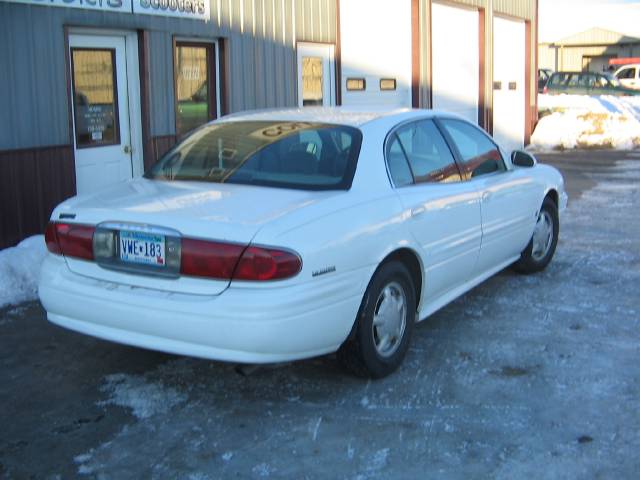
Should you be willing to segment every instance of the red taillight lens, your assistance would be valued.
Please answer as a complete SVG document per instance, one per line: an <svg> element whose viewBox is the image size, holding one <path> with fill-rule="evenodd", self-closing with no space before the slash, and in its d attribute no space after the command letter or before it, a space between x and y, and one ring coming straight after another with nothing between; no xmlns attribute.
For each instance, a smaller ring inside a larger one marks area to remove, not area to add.
<svg viewBox="0 0 640 480"><path fill-rule="evenodd" d="M56 228L55 223L49 222L45 230L45 241L48 251L55 254L59 255L63 254L58 244L56 232Z"/></svg>
<svg viewBox="0 0 640 480"><path fill-rule="evenodd" d="M548 92L548 88L546 85L543 89L543 94L547 94Z"/></svg>
<svg viewBox="0 0 640 480"><path fill-rule="evenodd" d="M230 244L183 238L181 244L181 262L180 273L186 275L225 279L231 279L234 269L245 247L240 245Z"/></svg>
<svg viewBox="0 0 640 480"><path fill-rule="evenodd" d="M244 252L238 264L233 278L239 280L259 281L274 280L280 280L294 276L300 271L302 264L301 260L299 256L291 252L274 249L250 246Z"/></svg>
<svg viewBox="0 0 640 480"><path fill-rule="evenodd" d="M294 276L300 271L302 263L300 259L296 254L286 251L252 246L248 247L240 245L183 238L181 245L181 262L180 273L186 275L231 280L260 281L285 279Z"/></svg>
<svg viewBox="0 0 640 480"><path fill-rule="evenodd" d="M45 231L45 239L48 249L52 253L89 260L94 260L92 241L95 228L91 226L80 225L61 223L49 223Z"/></svg>

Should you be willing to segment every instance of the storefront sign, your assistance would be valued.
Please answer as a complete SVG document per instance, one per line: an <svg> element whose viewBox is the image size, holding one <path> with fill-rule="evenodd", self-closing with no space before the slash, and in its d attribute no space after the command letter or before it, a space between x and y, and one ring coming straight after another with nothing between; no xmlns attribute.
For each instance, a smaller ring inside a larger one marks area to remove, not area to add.
<svg viewBox="0 0 640 480"><path fill-rule="evenodd" d="M133 12L136 13L160 15L164 15L185 18L195 18L203 20L209 20L210 16L210 0L133 0Z"/></svg>
<svg viewBox="0 0 640 480"><path fill-rule="evenodd" d="M89 9L105 11L109 11L138 14L148 14L197 19L208 21L210 17L210 0L4 0L10 2L26 4Z"/></svg>
<svg viewBox="0 0 640 480"><path fill-rule="evenodd" d="M48 6L79 8L116 12L123 12L125 13L132 12L132 0L5 0L16 3L29 4Z"/></svg>

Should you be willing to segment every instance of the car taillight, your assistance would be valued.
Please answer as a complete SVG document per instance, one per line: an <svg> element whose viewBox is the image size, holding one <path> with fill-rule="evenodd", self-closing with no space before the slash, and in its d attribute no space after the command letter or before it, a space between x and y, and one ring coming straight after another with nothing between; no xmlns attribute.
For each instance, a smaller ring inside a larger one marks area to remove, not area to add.
<svg viewBox="0 0 640 480"><path fill-rule="evenodd" d="M180 273L186 275L215 278L224 279L231 279L235 267L245 247L241 245L223 243L186 238L182 238L181 247L181 260Z"/></svg>
<svg viewBox="0 0 640 480"><path fill-rule="evenodd" d="M295 275L300 271L302 264L300 257L292 252L276 249L253 246L246 247L241 245L216 242L186 238L182 238L181 251L181 262L180 273L185 275L214 278L228 280L261 281L286 279Z"/></svg>
<svg viewBox="0 0 640 480"><path fill-rule="evenodd" d="M294 276L300 271L302 264L300 257L292 252L275 249L251 246L245 250L240 259L233 278L239 280L255 280L259 281L274 280L280 280Z"/></svg>
<svg viewBox="0 0 640 480"><path fill-rule="evenodd" d="M58 244L55 223L49 222L46 227L45 232L45 241L47 249L52 253L59 255L63 254Z"/></svg>
<svg viewBox="0 0 640 480"><path fill-rule="evenodd" d="M95 228L91 226L52 222L47 225L45 232L45 240L48 250L52 253L89 260L94 260L92 241Z"/></svg>
<svg viewBox="0 0 640 480"><path fill-rule="evenodd" d="M547 94L548 92L548 88L546 85L543 89L543 94Z"/></svg>

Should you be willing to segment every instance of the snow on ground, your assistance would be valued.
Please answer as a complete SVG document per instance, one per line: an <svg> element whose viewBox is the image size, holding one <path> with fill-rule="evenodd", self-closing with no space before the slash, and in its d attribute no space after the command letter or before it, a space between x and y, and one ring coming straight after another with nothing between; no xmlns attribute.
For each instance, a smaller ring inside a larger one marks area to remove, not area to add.
<svg viewBox="0 0 640 480"><path fill-rule="evenodd" d="M15 247L0 250L0 308L37 298L37 283L41 264L46 254L46 246L42 235L28 237Z"/></svg>
<svg viewBox="0 0 640 480"><path fill-rule="evenodd" d="M131 408L134 415L140 419L145 419L157 414L169 412L175 406L185 401L187 396L173 388L165 387L161 382L149 382L142 376L119 374L107 375L101 391L110 394L110 398L101 404L111 404Z"/></svg>
<svg viewBox="0 0 640 480"><path fill-rule="evenodd" d="M531 148L538 151L580 148L611 148L625 150L640 147L640 96L632 97L569 95L543 95L538 95L538 107L541 117L531 138Z"/></svg>

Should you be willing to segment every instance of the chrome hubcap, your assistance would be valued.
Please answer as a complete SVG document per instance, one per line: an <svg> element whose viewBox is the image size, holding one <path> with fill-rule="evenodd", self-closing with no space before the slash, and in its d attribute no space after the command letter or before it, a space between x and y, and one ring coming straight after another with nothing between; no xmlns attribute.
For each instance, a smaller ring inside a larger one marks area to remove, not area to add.
<svg viewBox="0 0 640 480"><path fill-rule="evenodd" d="M553 239L553 222L550 213L542 209L538 217L532 239L532 258L537 261L542 260L550 250Z"/></svg>
<svg viewBox="0 0 640 480"><path fill-rule="evenodd" d="M391 282L382 290L376 302L373 321L373 337L376 350L379 355L383 357L388 357L394 354L398 348L403 337L406 326L407 314L407 302L404 290L398 282Z"/></svg>

